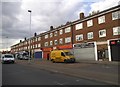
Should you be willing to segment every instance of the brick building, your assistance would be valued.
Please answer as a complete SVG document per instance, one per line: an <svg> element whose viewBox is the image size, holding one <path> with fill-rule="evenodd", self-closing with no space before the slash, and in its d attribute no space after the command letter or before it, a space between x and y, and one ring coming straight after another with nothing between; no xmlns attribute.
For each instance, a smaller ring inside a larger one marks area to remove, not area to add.
<svg viewBox="0 0 120 87"><path fill-rule="evenodd" d="M93 14L86 17L85 18L84 13L80 13L80 18L77 20L72 22L68 22L64 25L62 25L56 28L53 28L53 26L50 27L49 31L39 34L38 35L35 33L34 37L30 38L31 40L31 51L35 58L39 58L38 57L47 59L49 56L50 51L54 49L67 49L72 51L77 59L82 60L96 60L96 61L100 60L119 61L120 59L120 55L118 55L120 51L120 5L119 5L112 8L99 12L97 12ZM14 52L25 51L29 51L29 39L24 38L26 39L23 41L19 41L21 42L12 46L11 47L11 52L16 53Z"/></svg>

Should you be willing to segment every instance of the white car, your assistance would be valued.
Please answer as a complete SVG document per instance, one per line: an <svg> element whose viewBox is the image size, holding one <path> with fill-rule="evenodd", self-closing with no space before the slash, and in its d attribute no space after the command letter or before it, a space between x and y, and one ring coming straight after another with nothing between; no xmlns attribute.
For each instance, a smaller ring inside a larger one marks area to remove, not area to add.
<svg viewBox="0 0 120 87"><path fill-rule="evenodd" d="M4 63L14 63L15 61L15 59L13 55L11 54L2 54L1 58L1 62Z"/></svg>

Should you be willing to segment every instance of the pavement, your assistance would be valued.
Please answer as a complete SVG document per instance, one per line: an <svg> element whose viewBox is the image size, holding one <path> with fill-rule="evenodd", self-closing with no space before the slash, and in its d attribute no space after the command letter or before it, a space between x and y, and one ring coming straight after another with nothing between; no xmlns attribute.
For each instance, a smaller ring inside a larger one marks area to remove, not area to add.
<svg viewBox="0 0 120 87"><path fill-rule="evenodd" d="M93 80L102 82L109 83L111 85L120 85L120 83L118 81L118 72L119 62L115 62L103 61L82 61L74 63L52 63L51 61L39 59L34 59L30 60L16 60L17 65L18 64L21 64L27 66L29 66L33 68L36 68L44 70L49 71L56 73L59 73L71 76L79 77L85 79Z"/></svg>

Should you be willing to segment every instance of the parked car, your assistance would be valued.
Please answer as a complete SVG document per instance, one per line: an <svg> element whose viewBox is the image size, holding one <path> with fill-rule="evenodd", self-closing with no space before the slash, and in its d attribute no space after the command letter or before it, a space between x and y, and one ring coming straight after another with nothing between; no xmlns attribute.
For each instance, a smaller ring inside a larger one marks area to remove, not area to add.
<svg viewBox="0 0 120 87"><path fill-rule="evenodd" d="M15 59L13 55L11 54L2 54L1 58L1 62L4 63L15 63Z"/></svg>

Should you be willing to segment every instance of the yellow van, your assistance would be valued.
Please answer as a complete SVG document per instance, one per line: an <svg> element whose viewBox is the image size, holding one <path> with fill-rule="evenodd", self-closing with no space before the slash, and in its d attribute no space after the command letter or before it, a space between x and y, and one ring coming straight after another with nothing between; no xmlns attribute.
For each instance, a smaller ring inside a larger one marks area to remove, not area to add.
<svg viewBox="0 0 120 87"><path fill-rule="evenodd" d="M75 62L75 58L72 53L68 50L53 50L52 52L51 50L50 57L52 62Z"/></svg>

